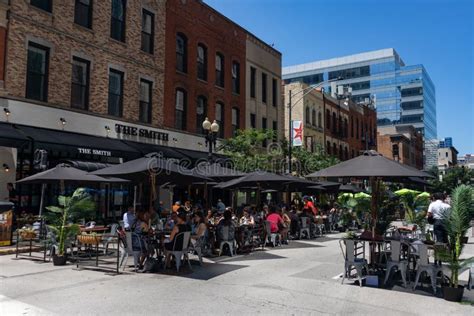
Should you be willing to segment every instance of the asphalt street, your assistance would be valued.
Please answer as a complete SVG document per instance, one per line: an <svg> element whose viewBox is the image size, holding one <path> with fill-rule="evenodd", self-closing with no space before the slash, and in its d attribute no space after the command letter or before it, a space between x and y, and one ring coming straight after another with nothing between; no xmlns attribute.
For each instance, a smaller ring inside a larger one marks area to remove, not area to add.
<svg viewBox="0 0 474 316"><path fill-rule="evenodd" d="M185 269L178 274L171 271L154 274L138 274L129 271L119 275L89 270L75 270L73 266L54 267L51 263L45 263L28 260L12 260L13 256L0 256L0 315L161 315L178 313L184 315L252 315L256 314L273 315L414 315L474 315L474 308L469 301L474 291L467 293L468 301L461 304L448 302L431 294L427 284L419 291L405 290L397 284L389 286L390 289L360 287L349 281L342 285L339 276L343 269L343 261L338 242L339 234L310 241L295 241L288 246L256 252L246 256L226 257L207 259L202 267L193 262L193 270ZM474 253L473 239L466 249L468 253ZM467 281L467 272L460 278Z"/></svg>

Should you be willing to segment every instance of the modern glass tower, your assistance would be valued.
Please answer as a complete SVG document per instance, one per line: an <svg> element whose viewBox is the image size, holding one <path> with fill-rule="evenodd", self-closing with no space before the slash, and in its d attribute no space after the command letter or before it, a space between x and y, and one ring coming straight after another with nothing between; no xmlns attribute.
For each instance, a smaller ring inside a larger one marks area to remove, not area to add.
<svg viewBox="0 0 474 316"><path fill-rule="evenodd" d="M363 102L371 98L375 100L375 104L377 108L377 120L379 126L392 125L412 125L423 134L425 140L437 139L435 87L423 65L417 65L407 66L393 48L380 50L287 67L283 67L283 78L287 84L296 81L302 81L308 84L314 84L339 77L343 79L337 81L337 85L350 86L352 90L352 99L356 102ZM324 89L331 89L329 85Z"/></svg>

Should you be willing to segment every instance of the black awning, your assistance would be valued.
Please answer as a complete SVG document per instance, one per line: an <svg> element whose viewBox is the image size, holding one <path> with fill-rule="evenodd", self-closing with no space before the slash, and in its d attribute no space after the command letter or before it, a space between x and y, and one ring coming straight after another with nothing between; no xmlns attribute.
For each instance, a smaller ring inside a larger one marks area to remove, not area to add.
<svg viewBox="0 0 474 316"><path fill-rule="evenodd" d="M112 166L112 164L97 162L80 161L76 160L63 160L62 162L71 166L75 168L89 172L93 172L94 171Z"/></svg>
<svg viewBox="0 0 474 316"><path fill-rule="evenodd" d="M11 147L19 148L28 143L31 140L28 138L12 124L8 123L0 123L0 146Z"/></svg>
<svg viewBox="0 0 474 316"><path fill-rule="evenodd" d="M136 158L140 156L140 152L117 139L108 138L63 131L54 130L27 126L17 125L18 130L19 129L26 135L34 140L36 144L42 146L47 149L62 151L68 150L77 153L88 155L92 155L118 157Z"/></svg>
<svg viewBox="0 0 474 316"><path fill-rule="evenodd" d="M160 145L143 143L125 140L120 140L124 143L129 146L134 148L140 152L144 155L155 152L162 155L164 159L165 158L184 159L188 158L187 156L170 147Z"/></svg>

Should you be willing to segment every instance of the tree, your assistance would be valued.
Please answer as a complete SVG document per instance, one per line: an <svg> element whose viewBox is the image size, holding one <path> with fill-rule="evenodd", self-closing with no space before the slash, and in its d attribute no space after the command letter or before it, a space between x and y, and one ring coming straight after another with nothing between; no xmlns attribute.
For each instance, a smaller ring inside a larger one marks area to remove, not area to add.
<svg viewBox="0 0 474 316"><path fill-rule="evenodd" d="M432 180L429 182L432 186L434 192L445 192L450 194L453 189L460 184L464 184L469 185L474 182L474 171L468 168L457 166L448 169L446 174L440 176L439 170L435 166L429 171L436 178Z"/></svg>
<svg viewBox="0 0 474 316"><path fill-rule="evenodd" d="M279 173L283 173L287 170L288 142L286 139L278 141L269 142L266 147L261 147L265 142L276 138L276 134L274 130L251 129L247 129L238 131L237 135L224 141L222 148L225 154L230 157L236 169L241 171L248 172L256 170L262 170ZM298 175L302 176L328 167L338 163L338 159L328 155L321 146L317 146L315 151L311 152L301 147L292 147L292 169Z"/></svg>

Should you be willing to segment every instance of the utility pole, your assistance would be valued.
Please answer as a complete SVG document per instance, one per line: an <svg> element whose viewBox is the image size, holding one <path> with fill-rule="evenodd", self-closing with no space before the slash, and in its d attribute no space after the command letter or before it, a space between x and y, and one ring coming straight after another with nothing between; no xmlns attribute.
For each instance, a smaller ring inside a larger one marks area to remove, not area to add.
<svg viewBox="0 0 474 316"><path fill-rule="evenodd" d="M291 161L292 157L292 114L291 116L292 108L292 92L293 91L289 90L288 113L288 128L289 126L288 137L289 142L288 145L288 172L291 176L292 170L292 165Z"/></svg>

